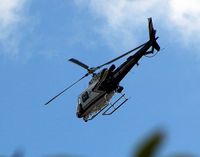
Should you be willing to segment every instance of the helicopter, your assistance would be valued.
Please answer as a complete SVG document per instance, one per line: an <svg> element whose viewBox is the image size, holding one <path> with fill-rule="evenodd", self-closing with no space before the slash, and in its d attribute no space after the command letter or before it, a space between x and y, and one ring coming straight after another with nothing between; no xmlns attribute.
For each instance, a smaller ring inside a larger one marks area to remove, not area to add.
<svg viewBox="0 0 200 157"><path fill-rule="evenodd" d="M124 88L120 84L121 81L135 65L139 65L138 61L144 56L151 57L155 56L160 50L160 46L157 42L158 37L156 37L156 31L153 26L152 18L148 18L149 41L148 41L129 51L103 64L95 67L90 67L84 63L78 60L73 58L69 59L69 61L87 70L87 73L78 80L71 85L66 88L61 92L52 98L47 102L46 101L45 106L58 97L87 76L92 75L92 78L89 82L87 89L82 92L78 97L78 101L77 110L76 114L78 118L82 118L86 122L93 119L100 113L103 111L102 115L111 115L117 110L128 100L122 92ZM102 67L109 65L114 62L130 54L135 51L137 51L132 55L130 55L118 68L113 64L108 68L104 68ZM117 92L122 95L113 103L110 102L112 98ZM157 51L157 52L154 52L154 48ZM98 73L95 72L98 70L100 70Z"/></svg>

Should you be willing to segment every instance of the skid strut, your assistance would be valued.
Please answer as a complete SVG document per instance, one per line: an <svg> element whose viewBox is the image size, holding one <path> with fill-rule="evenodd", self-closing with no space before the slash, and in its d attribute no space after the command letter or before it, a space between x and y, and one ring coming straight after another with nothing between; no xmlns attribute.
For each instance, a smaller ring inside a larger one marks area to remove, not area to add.
<svg viewBox="0 0 200 157"><path fill-rule="evenodd" d="M105 110L102 114L102 115L107 116L112 114L122 106L122 105L129 99L125 97L125 94L122 94L114 103L110 103L106 104L103 108L89 118L85 118L84 121L92 120L93 119L98 115L104 110ZM124 99L119 105L115 105L122 99Z"/></svg>
<svg viewBox="0 0 200 157"><path fill-rule="evenodd" d="M107 104L100 110L94 115L87 120L92 120L93 119L103 111L109 104L110 103Z"/></svg>
<svg viewBox="0 0 200 157"><path fill-rule="evenodd" d="M122 106L122 105L129 99L125 97L125 94L123 94L113 103L109 103L107 104L100 110L92 116L90 118L84 119L86 121L94 119L97 115L99 115L105 108L106 110L101 114L104 115L110 115L112 114ZM116 106L116 104L122 99L124 99L120 104Z"/></svg>
<svg viewBox="0 0 200 157"><path fill-rule="evenodd" d="M111 115L112 114L122 106L122 105L129 99L125 97L125 94L121 94L123 95L117 99L112 105L110 102L110 106L101 114L104 115ZM123 98L124 98L124 102L123 100L119 105L115 106L116 103L122 99Z"/></svg>

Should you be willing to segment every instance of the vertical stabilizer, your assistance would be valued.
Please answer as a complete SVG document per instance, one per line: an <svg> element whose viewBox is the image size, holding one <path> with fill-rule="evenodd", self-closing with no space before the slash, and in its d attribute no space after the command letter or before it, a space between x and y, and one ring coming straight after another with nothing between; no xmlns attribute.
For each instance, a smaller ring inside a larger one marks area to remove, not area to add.
<svg viewBox="0 0 200 157"><path fill-rule="evenodd" d="M148 18L148 22L149 36L151 42L152 40L152 47L156 49L158 52L160 50L160 46L158 44L156 40L159 38L157 37L156 36L156 31L153 26L152 18Z"/></svg>

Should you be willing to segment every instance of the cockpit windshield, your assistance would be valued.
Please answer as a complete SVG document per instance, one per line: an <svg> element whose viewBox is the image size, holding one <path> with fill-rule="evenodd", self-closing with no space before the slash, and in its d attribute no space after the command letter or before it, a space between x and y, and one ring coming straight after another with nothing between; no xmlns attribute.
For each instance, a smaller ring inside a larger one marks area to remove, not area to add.
<svg viewBox="0 0 200 157"><path fill-rule="evenodd" d="M89 95L87 91L82 94L82 98L83 104L89 97Z"/></svg>

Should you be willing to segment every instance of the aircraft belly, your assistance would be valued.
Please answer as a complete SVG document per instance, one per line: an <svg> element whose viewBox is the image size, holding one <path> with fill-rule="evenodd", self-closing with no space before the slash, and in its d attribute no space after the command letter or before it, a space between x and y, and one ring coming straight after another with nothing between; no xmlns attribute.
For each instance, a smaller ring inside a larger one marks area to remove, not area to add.
<svg viewBox="0 0 200 157"><path fill-rule="evenodd" d="M84 111L85 110L86 110L91 106L96 103L101 99L103 98L106 93L104 92L100 93L93 93L93 98L89 100L88 99L88 103L87 101L86 103L82 105Z"/></svg>
<svg viewBox="0 0 200 157"><path fill-rule="evenodd" d="M82 110L86 110L85 111L83 115L84 116L89 116L89 115L99 111L100 110L106 105L107 105L114 94L114 92L110 93L111 94L104 93L99 96L93 101L89 104L88 104L86 108Z"/></svg>

